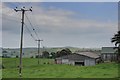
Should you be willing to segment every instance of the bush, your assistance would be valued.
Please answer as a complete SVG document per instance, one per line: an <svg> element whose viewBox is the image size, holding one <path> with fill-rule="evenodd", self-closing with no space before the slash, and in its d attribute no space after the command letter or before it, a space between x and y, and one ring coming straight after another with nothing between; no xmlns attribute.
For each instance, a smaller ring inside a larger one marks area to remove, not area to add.
<svg viewBox="0 0 120 80"><path fill-rule="evenodd" d="M34 58L32 55L30 58Z"/></svg>
<svg viewBox="0 0 120 80"><path fill-rule="evenodd" d="M49 58L49 52L45 51L41 52L43 53L42 56L44 58Z"/></svg>
<svg viewBox="0 0 120 80"><path fill-rule="evenodd" d="M73 53L67 48L66 48L62 50L57 52L56 55L56 57L59 57L71 54Z"/></svg>
<svg viewBox="0 0 120 80"><path fill-rule="evenodd" d="M2 65L2 69L5 69L4 65Z"/></svg>
<svg viewBox="0 0 120 80"><path fill-rule="evenodd" d="M19 58L18 54L17 56L16 54L16 58Z"/></svg>

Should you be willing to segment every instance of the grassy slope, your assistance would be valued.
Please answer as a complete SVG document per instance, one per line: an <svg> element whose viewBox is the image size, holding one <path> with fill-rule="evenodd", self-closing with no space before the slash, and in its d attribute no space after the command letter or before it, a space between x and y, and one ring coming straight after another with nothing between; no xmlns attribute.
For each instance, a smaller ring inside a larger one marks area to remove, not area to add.
<svg viewBox="0 0 120 80"><path fill-rule="evenodd" d="M41 64L38 65L37 63L37 59L24 58L23 61L23 71L22 71L24 79L25 78L62 78L60 77L65 78L111 78L118 77L118 64L114 63L107 63L99 64L95 66L84 67L68 65L63 65L53 64L53 60L43 59L39 60L41 61ZM18 68L16 67L18 64L19 60L14 58L10 59L12 58L5 59L4 57L3 62L3 63L6 69L3 69L3 78L16 78L20 77L18 75ZM45 62L49 62L51 64L42 64Z"/></svg>

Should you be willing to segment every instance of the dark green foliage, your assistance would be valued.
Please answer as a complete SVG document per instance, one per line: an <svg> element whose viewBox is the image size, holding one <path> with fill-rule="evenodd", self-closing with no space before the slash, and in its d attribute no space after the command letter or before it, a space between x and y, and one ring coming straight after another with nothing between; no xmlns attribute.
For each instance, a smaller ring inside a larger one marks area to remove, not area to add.
<svg viewBox="0 0 120 80"><path fill-rule="evenodd" d="M115 33L113 37L111 40L111 42L115 44L116 47L115 48L117 51L116 50L117 54L117 59L120 64L120 31L118 31L116 35Z"/></svg>
<svg viewBox="0 0 120 80"><path fill-rule="evenodd" d="M16 54L16 58L19 58L18 54L17 56Z"/></svg>
<svg viewBox="0 0 120 80"><path fill-rule="evenodd" d="M120 31L118 31L117 34L115 34L111 41L111 42L116 44L114 45L120 47Z"/></svg>
<svg viewBox="0 0 120 80"><path fill-rule="evenodd" d="M30 58L34 58L32 55Z"/></svg>
<svg viewBox="0 0 120 80"><path fill-rule="evenodd" d="M5 69L4 65L2 65L2 69Z"/></svg>
<svg viewBox="0 0 120 80"><path fill-rule="evenodd" d="M51 56L50 57L54 59L56 55L56 53L55 52L51 52L50 54Z"/></svg>
<svg viewBox="0 0 120 80"><path fill-rule="evenodd" d="M3 50L2 53L9 53L5 50Z"/></svg>
<svg viewBox="0 0 120 80"><path fill-rule="evenodd" d="M72 53L68 48L66 48L62 50L57 52L56 55L56 57L62 57L60 56L68 55Z"/></svg>
<svg viewBox="0 0 120 80"><path fill-rule="evenodd" d="M49 58L49 52L45 51L42 52L42 57L45 58Z"/></svg>

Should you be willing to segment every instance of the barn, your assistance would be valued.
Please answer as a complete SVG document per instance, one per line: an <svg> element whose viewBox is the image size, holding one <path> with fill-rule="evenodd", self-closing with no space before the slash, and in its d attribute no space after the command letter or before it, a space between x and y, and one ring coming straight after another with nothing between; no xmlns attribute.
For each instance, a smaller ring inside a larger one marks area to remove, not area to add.
<svg viewBox="0 0 120 80"><path fill-rule="evenodd" d="M117 59L117 55L116 55L114 47L102 47L101 53L101 57L103 61L113 61Z"/></svg>
<svg viewBox="0 0 120 80"><path fill-rule="evenodd" d="M10 52L5 50L2 50L2 57L5 58L10 58L11 56Z"/></svg>
<svg viewBox="0 0 120 80"><path fill-rule="evenodd" d="M87 66L91 66L95 65L97 60L98 60L100 56L94 53L90 52L78 52L80 53L75 53L68 55L56 58L55 61L56 64L67 64L74 65Z"/></svg>

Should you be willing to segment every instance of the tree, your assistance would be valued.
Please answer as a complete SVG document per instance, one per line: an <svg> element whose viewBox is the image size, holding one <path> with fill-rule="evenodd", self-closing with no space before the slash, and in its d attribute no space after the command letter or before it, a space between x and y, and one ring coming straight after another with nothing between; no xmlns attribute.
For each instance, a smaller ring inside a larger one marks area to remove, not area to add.
<svg viewBox="0 0 120 80"><path fill-rule="evenodd" d="M9 53L5 50L3 50L2 53Z"/></svg>
<svg viewBox="0 0 120 80"><path fill-rule="evenodd" d="M57 52L56 55L56 57L62 57L60 56L68 55L72 53L68 48L66 48L62 50Z"/></svg>
<svg viewBox="0 0 120 80"><path fill-rule="evenodd" d="M18 54L17 56L16 54L16 58L19 58Z"/></svg>
<svg viewBox="0 0 120 80"><path fill-rule="evenodd" d="M44 58L49 58L49 52L45 51L41 52L43 53L42 56Z"/></svg>
<svg viewBox="0 0 120 80"><path fill-rule="evenodd" d="M60 57L61 55L60 56L60 51L57 51L55 55L55 57Z"/></svg>
<svg viewBox="0 0 120 80"><path fill-rule="evenodd" d="M51 58L55 58L56 54L55 52L51 52Z"/></svg>
<svg viewBox="0 0 120 80"><path fill-rule="evenodd" d="M113 37L111 40L111 42L115 44L115 49L117 49L116 53L117 51L117 59L120 64L120 31L118 31L116 35L115 33Z"/></svg>

